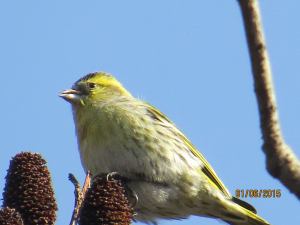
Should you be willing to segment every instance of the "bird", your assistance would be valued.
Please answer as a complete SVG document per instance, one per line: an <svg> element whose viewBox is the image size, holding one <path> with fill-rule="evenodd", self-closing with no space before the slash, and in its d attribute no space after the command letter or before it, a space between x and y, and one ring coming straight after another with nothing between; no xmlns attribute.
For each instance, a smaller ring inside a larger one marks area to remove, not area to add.
<svg viewBox="0 0 300 225"><path fill-rule="evenodd" d="M133 97L122 85L118 80L108 73L102 72L93 72L82 77L69 89L60 92L59 96L71 103L80 156L85 172L90 171L93 175L116 172L127 180L127 186L137 195L138 199L134 206L135 215L134 220L149 224L157 224L159 220L185 219L192 215L207 217L224 221L233 225L265 225L270 224L257 215L256 209L248 203L232 196L204 157L173 122L155 107L140 99Z"/></svg>

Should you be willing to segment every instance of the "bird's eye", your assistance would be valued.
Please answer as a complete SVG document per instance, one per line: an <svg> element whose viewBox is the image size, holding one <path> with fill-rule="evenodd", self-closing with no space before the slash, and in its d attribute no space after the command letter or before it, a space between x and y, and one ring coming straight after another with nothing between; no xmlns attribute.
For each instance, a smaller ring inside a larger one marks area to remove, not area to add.
<svg viewBox="0 0 300 225"><path fill-rule="evenodd" d="M91 88L92 89L93 88L98 85L95 83L88 83L90 89Z"/></svg>

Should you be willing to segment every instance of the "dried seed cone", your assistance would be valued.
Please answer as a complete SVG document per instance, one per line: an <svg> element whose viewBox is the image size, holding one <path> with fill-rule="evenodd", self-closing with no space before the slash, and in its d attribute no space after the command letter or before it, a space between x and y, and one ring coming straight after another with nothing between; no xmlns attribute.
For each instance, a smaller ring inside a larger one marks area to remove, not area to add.
<svg viewBox="0 0 300 225"><path fill-rule="evenodd" d="M55 201L54 194L51 183L50 173L46 165L45 167L46 162L40 154L27 152L23 152L12 158L6 179L6 184L3 195L3 206L7 206L11 208L14 208L20 213L25 225L50 225L54 224L56 217L57 206Z"/></svg>
<svg viewBox="0 0 300 225"><path fill-rule="evenodd" d="M8 207L5 207L0 210L0 225L23 225L23 221L19 213L14 209L12 209Z"/></svg>
<svg viewBox="0 0 300 225"><path fill-rule="evenodd" d="M129 205L128 199L126 197L124 188L122 185L118 175L111 174L100 177L98 177L94 180L90 189L88 190L84 200L80 218L80 225L100 225L108 224L112 225L114 224L123 225L127 225L131 224L131 220L133 216L133 209Z"/></svg>

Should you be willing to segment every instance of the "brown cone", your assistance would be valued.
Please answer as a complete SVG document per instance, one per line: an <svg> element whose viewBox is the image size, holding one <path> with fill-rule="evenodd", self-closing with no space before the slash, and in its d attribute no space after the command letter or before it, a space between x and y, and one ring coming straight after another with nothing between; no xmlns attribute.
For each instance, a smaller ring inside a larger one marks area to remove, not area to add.
<svg viewBox="0 0 300 225"><path fill-rule="evenodd" d="M131 224L131 220L133 216L133 209L129 205L125 192L118 175L111 174L100 177L97 177L93 182L91 188L88 190L84 200L80 218L80 225L99 225L110 224L127 225Z"/></svg>
<svg viewBox="0 0 300 225"><path fill-rule="evenodd" d="M19 213L14 209L12 209L8 207L5 207L0 210L0 225L23 225L23 221Z"/></svg>
<svg viewBox="0 0 300 225"><path fill-rule="evenodd" d="M25 225L51 225L55 223L57 207L55 200L51 182L50 173L46 165L45 167L46 162L39 153L33 154L29 152L23 152L12 158L6 179L6 183L3 195L3 206L7 206L11 208L14 208L20 213Z"/></svg>

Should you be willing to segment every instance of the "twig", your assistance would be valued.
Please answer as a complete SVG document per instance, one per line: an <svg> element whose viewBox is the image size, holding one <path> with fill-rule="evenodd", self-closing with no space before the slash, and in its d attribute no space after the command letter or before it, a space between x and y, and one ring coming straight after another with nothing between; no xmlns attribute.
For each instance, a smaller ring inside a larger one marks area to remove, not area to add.
<svg viewBox="0 0 300 225"><path fill-rule="evenodd" d="M272 176L278 179L293 193L300 199L300 163L296 156L284 140L281 133L274 89L273 88L272 76L271 71L268 54L266 47L259 9L258 2L257 0L238 0L242 12L252 66L252 70L255 84L255 90L259 108L261 129L264 142L262 148L266 155L267 169Z"/></svg>
<svg viewBox="0 0 300 225"><path fill-rule="evenodd" d="M74 184L75 188L74 192L75 196L75 204L74 209L71 220L70 225L76 225L78 222L82 206L83 201L86 193L91 183L91 175L89 171L88 170L86 177L83 187L81 191L81 187L79 183L73 174L70 173L69 176L69 180Z"/></svg>
<svg viewBox="0 0 300 225"><path fill-rule="evenodd" d="M73 174L70 173L69 176L69 180L74 184L75 188L74 192L75 196L75 204L71 220L70 225L76 225L78 221L80 209L83 201L83 196L81 190L80 184L79 183Z"/></svg>
<svg viewBox="0 0 300 225"><path fill-rule="evenodd" d="M91 171L88 171L86 176L85 180L82 190L83 199L85 197L87 190L90 186L91 184L92 176L90 172Z"/></svg>

